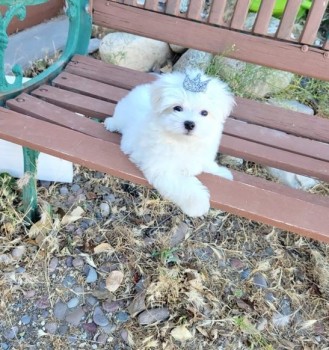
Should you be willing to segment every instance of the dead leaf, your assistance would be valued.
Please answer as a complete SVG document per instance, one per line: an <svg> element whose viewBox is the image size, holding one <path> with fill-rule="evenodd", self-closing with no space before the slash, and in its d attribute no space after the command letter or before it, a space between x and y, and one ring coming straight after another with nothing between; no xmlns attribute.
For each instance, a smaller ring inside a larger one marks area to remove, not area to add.
<svg viewBox="0 0 329 350"><path fill-rule="evenodd" d="M145 301L146 291L142 291L136 295L131 303L128 308L128 311L132 317L134 317L138 314L146 309Z"/></svg>
<svg viewBox="0 0 329 350"><path fill-rule="evenodd" d="M106 279L106 289L112 292L116 291L120 286L123 280L124 276L124 275L121 271L117 270L110 272L109 276Z"/></svg>
<svg viewBox="0 0 329 350"><path fill-rule="evenodd" d="M52 219L49 213L45 212L41 215L41 219L32 225L27 235L31 238L36 238L39 236L45 236L49 233L48 232L52 230Z"/></svg>
<svg viewBox="0 0 329 350"><path fill-rule="evenodd" d="M209 336L208 332L203 328L199 326L196 327L196 328L204 337L208 338Z"/></svg>
<svg viewBox="0 0 329 350"><path fill-rule="evenodd" d="M171 332L172 337L176 340L180 342L185 342L189 340L194 337L193 336L192 333L184 326L186 325L182 325L174 328Z"/></svg>
<svg viewBox="0 0 329 350"><path fill-rule="evenodd" d="M94 247L94 252L95 254L106 253L111 254L116 250L108 243L102 243Z"/></svg>
<svg viewBox="0 0 329 350"><path fill-rule="evenodd" d="M84 215L84 211L79 205L78 207L74 209L71 213L67 214L63 217L61 222L63 226L64 225L67 225L76 221L82 218L83 213Z"/></svg>

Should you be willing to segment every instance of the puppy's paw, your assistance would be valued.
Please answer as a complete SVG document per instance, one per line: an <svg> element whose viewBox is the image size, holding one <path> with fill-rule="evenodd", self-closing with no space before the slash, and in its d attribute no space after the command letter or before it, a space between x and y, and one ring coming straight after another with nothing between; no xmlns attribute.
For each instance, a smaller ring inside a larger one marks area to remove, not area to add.
<svg viewBox="0 0 329 350"><path fill-rule="evenodd" d="M198 217L207 214L210 208L209 195L208 191L204 190L200 191L197 192L199 193L194 193L189 199L187 202L182 205L181 206L182 211L187 215L191 217Z"/></svg>
<svg viewBox="0 0 329 350"><path fill-rule="evenodd" d="M104 125L106 129L107 130L113 132L115 132L116 131L115 122L113 118L114 117L110 117L105 119Z"/></svg>

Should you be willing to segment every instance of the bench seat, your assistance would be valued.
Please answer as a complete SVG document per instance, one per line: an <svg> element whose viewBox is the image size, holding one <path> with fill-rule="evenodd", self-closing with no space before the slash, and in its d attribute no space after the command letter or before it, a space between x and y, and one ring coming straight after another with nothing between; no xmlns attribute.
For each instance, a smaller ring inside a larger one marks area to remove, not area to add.
<svg viewBox="0 0 329 350"><path fill-rule="evenodd" d="M112 115L116 104L134 86L153 81L156 76L104 63L93 58L78 55L73 57L63 72L48 85L43 85L29 93L24 93L6 102L9 109L0 108L0 138L68 160L78 164L144 185L148 185L142 174L120 150L120 135L106 131L103 125L90 118L103 119ZM254 101L237 98L237 105L225 126L220 152L260 164L275 167L320 179L329 182L329 122L316 116L311 117ZM200 175L200 180L210 189L212 206L226 211L323 241L329 242L329 197L311 194L233 170L234 182L207 174Z"/></svg>

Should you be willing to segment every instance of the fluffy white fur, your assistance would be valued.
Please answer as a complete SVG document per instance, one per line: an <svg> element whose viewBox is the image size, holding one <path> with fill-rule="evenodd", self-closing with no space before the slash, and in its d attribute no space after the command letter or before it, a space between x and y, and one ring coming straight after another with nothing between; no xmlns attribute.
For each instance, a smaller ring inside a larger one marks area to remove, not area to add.
<svg viewBox="0 0 329 350"><path fill-rule="evenodd" d="M233 178L231 173L227 168L219 166L215 161L216 155L221 138L224 123L234 104L234 100L224 83L212 77L205 92L194 92L186 91L183 87L185 74L176 72L160 76L154 83L137 86L119 102L115 110L114 117L105 119L105 126L107 130L122 133L121 149L141 170L149 182L159 191L161 195L175 203L188 215L194 217L206 214L210 208L208 189L195 177L200 173L205 172L231 179ZM188 130L185 125L186 121L195 123L193 130ZM200 72L192 71L187 74L193 78ZM201 82L210 78L201 73Z"/></svg>

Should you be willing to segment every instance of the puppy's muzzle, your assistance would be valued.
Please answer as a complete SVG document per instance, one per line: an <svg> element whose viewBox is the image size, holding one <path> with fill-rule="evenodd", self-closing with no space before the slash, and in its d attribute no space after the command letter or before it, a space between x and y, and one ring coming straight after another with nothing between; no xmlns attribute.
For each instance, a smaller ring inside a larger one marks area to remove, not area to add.
<svg viewBox="0 0 329 350"><path fill-rule="evenodd" d="M185 121L184 124L185 129L188 131L192 131L195 127L195 123L192 121Z"/></svg>

